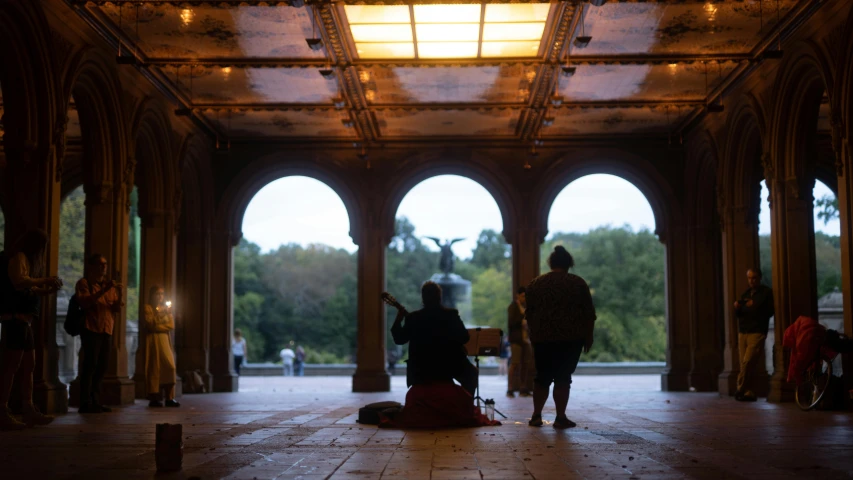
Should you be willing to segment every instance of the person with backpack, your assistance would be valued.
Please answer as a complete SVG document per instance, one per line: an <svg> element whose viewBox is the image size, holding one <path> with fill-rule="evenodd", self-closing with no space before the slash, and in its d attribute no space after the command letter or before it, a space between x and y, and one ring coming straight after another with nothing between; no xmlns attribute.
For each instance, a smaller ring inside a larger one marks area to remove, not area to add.
<svg viewBox="0 0 853 480"><path fill-rule="evenodd" d="M85 320L81 335L83 360L80 375L80 404L78 412L84 414L110 412L111 408L101 405L99 400L102 380L107 368L112 342L112 333L116 317L122 306L121 294L122 286L112 280L107 280L108 262L103 255L96 253L88 257L86 268L86 276L77 282L75 296L85 314Z"/></svg>
<svg viewBox="0 0 853 480"><path fill-rule="evenodd" d="M44 231L36 229L27 232L16 241L8 252L0 252L0 321L2 329L3 364L0 383L0 430L19 430L29 426L50 424L55 417L42 414L32 402L33 372L35 364L35 349L32 322L37 320L40 313L41 296L53 294L63 285L59 277L41 277L44 267L44 257L48 243L48 236ZM8 405L14 379L16 375L20 378L23 423L11 415Z"/></svg>

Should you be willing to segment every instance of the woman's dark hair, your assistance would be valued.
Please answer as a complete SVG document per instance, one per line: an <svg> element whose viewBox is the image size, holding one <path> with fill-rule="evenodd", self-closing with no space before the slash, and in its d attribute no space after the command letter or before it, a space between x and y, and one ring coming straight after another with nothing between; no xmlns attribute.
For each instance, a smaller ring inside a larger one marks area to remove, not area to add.
<svg viewBox="0 0 853 480"><path fill-rule="evenodd" d="M234 336L237 337L242 337L242 333L240 329L238 328L234 330Z"/></svg>
<svg viewBox="0 0 853 480"><path fill-rule="evenodd" d="M93 266L98 264L102 258L105 259L105 258L102 254L98 253L92 253L87 259L87 265L89 265Z"/></svg>
<svg viewBox="0 0 853 480"><path fill-rule="evenodd" d="M549 266L553 269L563 269L568 270L574 266L574 260L570 253L562 246L556 246L550 255L548 260Z"/></svg>
<svg viewBox="0 0 853 480"><path fill-rule="evenodd" d="M517 288L517 294L525 294L526 292L526 287L522 286Z"/></svg>
<svg viewBox="0 0 853 480"><path fill-rule="evenodd" d="M44 269L44 262L45 252L48 244L49 238L46 232L40 229L32 229L20 236L13 245L11 251L12 254L23 253L27 258L29 265L31 277L40 277Z"/></svg>
<svg viewBox="0 0 853 480"><path fill-rule="evenodd" d="M156 293L159 290L163 290L162 286L158 284L153 284L149 289L148 300L149 304L151 304L152 298Z"/></svg>
<svg viewBox="0 0 853 480"><path fill-rule="evenodd" d="M435 307L441 305L442 292L441 288L436 282L428 281L422 285L422 302L425 307Z"/></svg>

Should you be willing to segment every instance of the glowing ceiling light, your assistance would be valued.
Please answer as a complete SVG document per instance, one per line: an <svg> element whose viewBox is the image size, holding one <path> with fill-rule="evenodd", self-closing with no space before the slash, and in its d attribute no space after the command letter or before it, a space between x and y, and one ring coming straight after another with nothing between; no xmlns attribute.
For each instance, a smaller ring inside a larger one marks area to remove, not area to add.
<svg viewBox="0 0 853 480"><path fill-rule="evenodd" d="M447 58L534 57L538 54L547 19L552 9L551 3L501 4L470 3L466 4L392 5L343 5L356 51L360 58L370 59L393 58Z"/></svg>
<svg viewBox="0 0 853 480"><path fill-rule="evenodd" d="M183 8L180 15L183 25L187 26L191 23L194 16L194 11L193 13L192 9L187 8Z"/></svg>

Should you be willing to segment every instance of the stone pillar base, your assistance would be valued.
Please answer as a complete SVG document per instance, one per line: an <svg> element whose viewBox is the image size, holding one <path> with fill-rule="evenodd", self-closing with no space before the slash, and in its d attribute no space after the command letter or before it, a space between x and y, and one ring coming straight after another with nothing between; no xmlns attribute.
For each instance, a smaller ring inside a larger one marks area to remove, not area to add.
<svg viewBox="0 0 853 480"><path fill-rule="evenodd" d="M354 393L363 392L388 392L391 390L390 385L390 376L387 371L382 371L370 372L364 371L360 372L356 371L352 378L352 390Z"/></svg>
<svg viewBox="0 0 853 480"><path fill-rule="evenodd" d="M732 371L725 371L719 375L717 383L720 396L734 396L737 390L737 382L738 372Z"/></svg>
<svg viewBox="0 0 853 480"><path fill-rule="evenodd" d="M228 374L213 376L212 381L212 392L238 392L239 376L229 373Z"/></svg>
<svg viewBox="0 0 853 480"><path fill-rule="evenodd" d="M702 392L713 392L718 390L717 380L718 376L712 372L691 372L688 376L688 381L691 389L691 391Z"/></svg>
<svg viewBox="0 0 853 480"><path fill-rule="evenodd" d="M688 374L685 372L666 372L661 375L661 387L662 391L689 391L689 387Z"/></svg>
<svg viewBox="0 0 853 480"><path fill-rule="evenodd" d="M56 382L35 384L33 388L33 402L43 413L47 414L68 413L68 391L66 385L58 381Z"/></svg>
<svg viewBox="0 0 853 480"><path fill-rule="evenodd" d="M793 385L789 384L785 379L775 375L770 379L769 392L767 396L767 401L773 403L793 402L795 390Z"/></svg>
<svg viewBox="0 0 853 480"><path fill-rule="evenodd" d="M103 405L129 405L134 403L135 395L135 385L133 381L126 377L112 377L103 379L101 391L101 396L100 400Z"/></svg>

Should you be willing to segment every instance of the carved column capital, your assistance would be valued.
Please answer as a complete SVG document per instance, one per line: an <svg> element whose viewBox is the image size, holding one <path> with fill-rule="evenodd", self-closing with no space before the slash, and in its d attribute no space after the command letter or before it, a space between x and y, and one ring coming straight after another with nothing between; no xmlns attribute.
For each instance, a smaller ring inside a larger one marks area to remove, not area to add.
<svg viewBox="0 0 853 480"><path fill-rule="evenodd" d="M112 183L106 182L94 185L87 185L83 188L86 194L85 204L90 205L105 204L110 202L112 199L112 194L114 187Z"/></svg>

